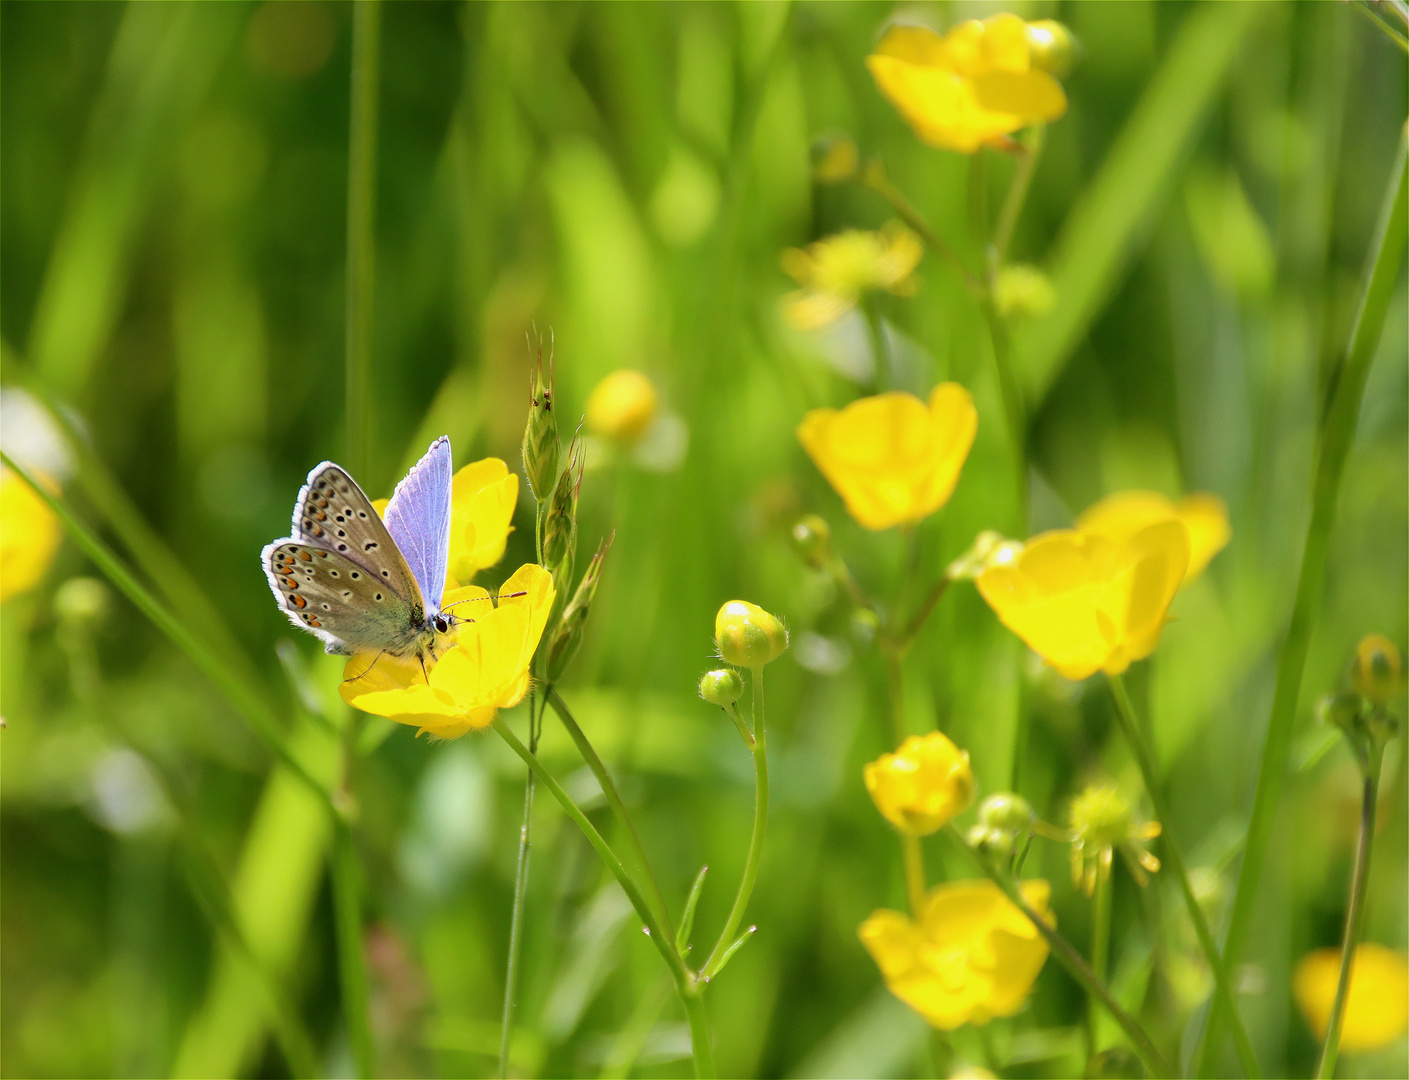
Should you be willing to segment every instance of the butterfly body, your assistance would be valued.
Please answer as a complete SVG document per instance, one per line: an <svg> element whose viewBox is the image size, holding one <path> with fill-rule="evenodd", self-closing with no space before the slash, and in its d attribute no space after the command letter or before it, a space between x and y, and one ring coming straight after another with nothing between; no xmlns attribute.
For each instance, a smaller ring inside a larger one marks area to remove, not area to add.
<svg viewBox="0 0 1409 1080"><path fill-rule="evenodd" d="M292 623L322 639L326 652L347 655L366 651L433 661L449 647L456 617L440 610L449 550L452 472L449 442L442 436L397 487L383 517L346 471L332 462L322 462L311 471L296 501L290 535L263 548L262 559L271 590Z"/></svg>

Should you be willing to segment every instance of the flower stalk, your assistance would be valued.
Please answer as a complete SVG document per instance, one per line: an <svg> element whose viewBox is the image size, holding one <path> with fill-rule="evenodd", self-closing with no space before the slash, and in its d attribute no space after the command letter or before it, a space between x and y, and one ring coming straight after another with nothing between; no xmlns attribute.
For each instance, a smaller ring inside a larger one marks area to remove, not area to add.
<svg viewBox="0 0 1409 1080"><path fill-rule="evenodd" d="M345 390L347 465L353 475L366 476L370 446L370 376L375 294L375 230L380 18L380 0L357 0L353 5L353 27L348 180L345 363Z"/></svg>
<svg viewBox="0 0 1409 1080"><path fill-rule="evenodd" d="M362 1080L368 1080L376 1074L374 1047L368 1014L368 985L363 940L361 881L353 839L348 822L340 818L335 827L333 851L333 894L341 995L344 1019L357 1073Z"/></svg>

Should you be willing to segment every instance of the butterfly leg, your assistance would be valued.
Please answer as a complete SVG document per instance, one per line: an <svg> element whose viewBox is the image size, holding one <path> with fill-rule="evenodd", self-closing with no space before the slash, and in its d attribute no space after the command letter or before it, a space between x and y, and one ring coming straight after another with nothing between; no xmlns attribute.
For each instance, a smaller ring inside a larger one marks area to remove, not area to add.
<svg viewBox="0 0 1409 1080"><path fill-rule="evenodd" d="M343 680L344 683L354 682L360 680L370 673L381 656L384 655L386 650L382 650L377 655L364 671L358 675L348 679Z"/></svg>

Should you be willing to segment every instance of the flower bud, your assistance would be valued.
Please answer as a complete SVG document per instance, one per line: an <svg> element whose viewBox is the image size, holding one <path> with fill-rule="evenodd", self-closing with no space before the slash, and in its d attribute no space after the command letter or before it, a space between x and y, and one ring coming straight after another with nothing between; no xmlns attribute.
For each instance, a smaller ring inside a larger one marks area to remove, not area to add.
<svg viewBox="0 0 1409 1080"><path fill-rule="evenodd" d="M546 566L554 572L555 585L561 593L566 591L565 575L560 577L559 568L569 567L577 543L577 521L576 514L583 467L583 450L581 441L574 438L568 452L568 461L555 485L544 522L543 555Z"/></svg>
<svg viewBox="0 0 1409 1080"><path fill-rule="evenodd" d="M793 527L791 534L795 550L806 565L814 569L823 569L831 559L830 529L826 521L818 515L809 514L798 521Z"/></svg>
<svg viewBox="0 0 1409 1080"><path fill-rule="evenodd" d="M841 183L852 179L856 174L859 164L859 154L855 143L850 136L843 133L835 133L819 137L811 146L812 177L820 183Z"/></svg>
<svg viewBox="0 0 1409 1080"><path fill-rule="evenodd" d="M1006 316L1027 317L1044 314L1055 306L1056 296L1055 291L1048 277L1036 267L1024 264L1005 266L998 274L994 289L994 302L1000 313Z"/></svg>
<svg viewBox="0 0 1409 1080"><path fill-rule="evenodd" d="M554 488L559 463L559 439L553 400L553 359L550 351L547 379L544 379L541 339L538 352L532 363L530 373L530 407L522 445L522 453L526 476L536 500L542 502Z"/></svg>
<svg viewBox="0 0 1409 1080"><path fill-rule="evenodd" d="M863 776L868 791L882 815L908 835L922 836L935 832L972 802L975 784L967 752L961 751L943 733L936 731L924 736L909 736L895 753L885 754L864 767Z"/></svg>
<svg viewBox="0 0 1409 1080"><path fill-rule="evenodd" d="M707 673L700 679L699 694L706 702L723 707L733 704L741 697L744 689L742 679L732 668L721 668Z"/></svg>
<svg viewBox="0 0 1409 1080"><path fill-rule="evenodd" d="M640 372L632 369L620 369L603 378L590 393L585 410L586 426L593 434L626 446L634 444L651 424L659 410L659 396L650 379Z"/></svg>
<svg viewBox="0 0 1409 1080"><path fill-rule="evenodd" d="M604 560L614 539L614 534L604 541L593 556L571 599L565 608L549 643L546 677L550 685L558 681L577 650L588 613L600 580Z"/></svg>
<svg viewBox="0 0 1409 1080"><path fill-rule="evenodd" d="M1059 79L1070 71L1076 49L1076 42L1068 29L1061 23L1054 20L1039 20L1025 24L1025 34L1029 49L1030 62L1032 66Z"/></svg>
<svg viewBox="0 0 1409 1080"><path fill-rule="evenodd" d="M1363 638L1357 648L1351 675L1352 684L1359 693L1376 705L1385 705L1400 691L1403 672L1400 655L1394 644L1382 635L1374 634Z"/></svg>
<svg viewBox="0 0 1409 1080"><path fill-rule="evenodd" d="M72 627L91 625L101 621L106 614L109 606L110 595L107 586L100 580L90 577L74 577L65 582L56 590L53 603L55 611L60 621Z"/></svg>
<svg viewBox="0 0 1409 1080"><path fill-rule="evenodd" d="M740 600L732 600L720 608L716 618L715 635L721 658L728 664L757 669L776 659L788 646L788 633L781 621L755 604Z"/></svg>
<svg viewBox="0 0 1409 1080"><path fill-rule="evenodd" d="M1354 740L1359 730L1363 703L1359 692L1341 691L1323 696L1317 704L1317 718L1323 724L1339 728Z"/></svg>
<svg viewBox="0 0 1409 1080"><path fill-rule="evenodd" d="M990 565L1004 565L1013 561L1023 551L1023 544L1018 541L1008 540L995 530L986 530L978 534L970 548L951 563L945 572L951 580L973 580Z"/></svg>
<svg viewBox="0 0 1409 1080"><path fill-rule="evenodd" d="M983 800L978 809L978 818L981 824L1013 833L1025 832L1031 828L1035 820L1035 816L1031 806L1024 798L1012 792L1003 792L990 795Z"/></svg>

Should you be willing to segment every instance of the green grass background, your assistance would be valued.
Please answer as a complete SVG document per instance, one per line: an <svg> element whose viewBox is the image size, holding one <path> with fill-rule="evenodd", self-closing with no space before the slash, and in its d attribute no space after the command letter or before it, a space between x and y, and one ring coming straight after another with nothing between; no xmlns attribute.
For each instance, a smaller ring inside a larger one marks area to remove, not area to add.
<svg viewBox="0 0 1409 1080"><path fill-rule="evenodd" d="M767 671L775 799L760 882L747 918L760 930L708 992L722 1075L929 1076L923 1023L887 995L854 930L876 906L904 906L898 847L862 789L860 766L886 748L883 671L833 589L791 555L786 530L802 511L821 512L864 587L887 600L900 585L901 541L852 525L791 434L805 410L870 392L837 371L831 346L782 324L780 249L891 216L874 194L810 182L808 146L822 132L848 131L967 259L974 260L967 158L922 147L874 88L862 61L892 6L878 3L406 3L383 10L369 494L384 495L435 434L451 435L458 464L495 454L515 469L526 406L526 329L553 330L561 416L575 419L593 383L621 365L649 372L690 437L678 470L604 464L582 486L583 545L617 532L586 642L562 692L619 773L675 912L701 863L711 867L696 938L718 930L742 865L751 811L749 758L726 719L694 697L720 602L743 596L788 619L796 648ZM1128 487L1217 492L1230 506L1234 541L1178 600L1159 652L1132 672L1191 864L1205 869L1215 913L1229 901L1309 508L1310 456L1324 373L1347 339L1361 270L1406 108L1406 59L1350 4L1068 3L1006 6L1067 22L1082 43L1066 116L1052 124L1012 252L1053 275L1058 307L1018 330L1015 354L1030 395L1033 530L1063 525L1102 494ZM118 485L210 601L173 592L176 610L249 658L247 678L281 710L295 754L316 772L333 767L333 741L299 707L274 649L294 635L271 601L256 555L279 534L307 468L343 453L343 334L350 14L347 4L7 3L0 4L0 316L8 387L33 380L65 403ZM352 1068L339 1010L324 818L209 683L124 600L87 638L57 620L54 587L93 568L68 544L44 586L3 609L3 783L0 787L0 1071L16 1076L285 1075L262 983L219 936L191 884L191 835L225 878L251 946L280 977L327 1071ZM356 779L380 1068L388 1075L488 1076L494 1070L523 769L491 735L446 744L378 728ZM1298 716L1292 768L1241 984L1248 1025L1270 1075L1308 1073L1317 1047L1289 1001L1289 967L1306 950L1339 942L1359 786L1349 754L1313 722L1314 698L1338 685L1358 637L1377 630L1406 645L1406 304L1402 278L1373 368L1347 473ZM688 1076L688 1038L657 958L581 836L540 796L514 1068L549 1075L595 1075L641 999L665 1001L637 1069L641 1075ZM1141 790L1101 685L1070 685L1036 669L969 586L946 595L906 667L910 729L942 728L971 752L983 791L1009 784L1020 686L1032 717L1016 762L1020 788L1050 820L1096 775ZM980 433L953 501L921 529L923 568L934 576L981 531L1015 520L1001 403L980 311L939 258L926 256L917 297L882 299L908 390L955 378L976 393ZM1140 891L1122 871L1116 880L1113 982L1166 1046L1177 1047L1203 986L1195 942L1170 880ZM992 1026L992 1050L1013 1076L1068 1075L1080 1066L1082 994L1050 961L1025 1014ZM1401 949L1407 944L1404 739L1389 752L1366 936ZM1053 880L1060 927L1085 949L1088 905L1069 883L1065 851L1046 844L1028 865ZM149 792L145 760L183 812L124 827L105 806ZM550 717L543 754L573 792L591 794L590 779ZM99 471L86 464L68 491L91 523L112 521ZM532 509L525 493L495 582L532 557ZM1343 1074L1406 1075L1405 1041L1384 1053L1343 1057ZM302 636L292 644L316 691L329 695L340 670ZM1000 8L955 2L905 8L940 25ZM999 204L1012 164L989 154L988 203ZM932 875L965 873L939 839L928 848ZM972 1031L958 1033L960 1056L984 1054Z"/></svg>

